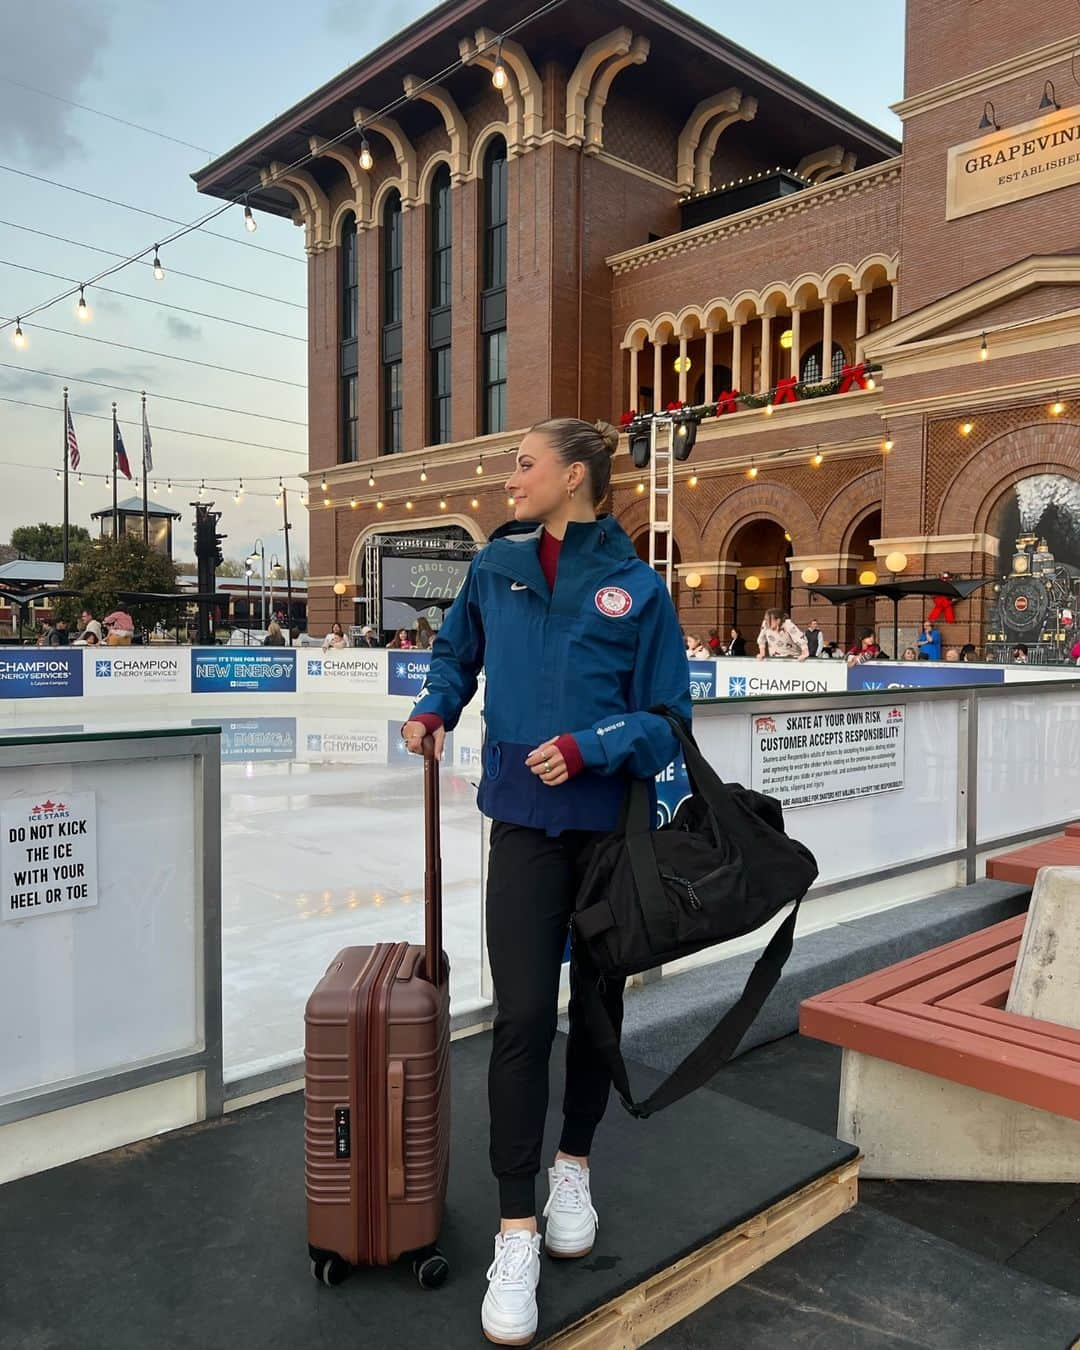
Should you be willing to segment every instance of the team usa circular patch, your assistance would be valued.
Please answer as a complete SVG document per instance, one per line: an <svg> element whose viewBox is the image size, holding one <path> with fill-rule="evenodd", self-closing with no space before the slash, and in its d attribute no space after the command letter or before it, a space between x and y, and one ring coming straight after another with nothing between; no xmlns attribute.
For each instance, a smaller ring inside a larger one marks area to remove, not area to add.
<svg viewBox="0 0 1080 1350"><path fill-rule="evenodd" d="M633 602L631 595L625 590L619 587L610 586L600 589L595 596L595 603L598 610L603 614L609 617L622 617L630 612Z"/></svg>

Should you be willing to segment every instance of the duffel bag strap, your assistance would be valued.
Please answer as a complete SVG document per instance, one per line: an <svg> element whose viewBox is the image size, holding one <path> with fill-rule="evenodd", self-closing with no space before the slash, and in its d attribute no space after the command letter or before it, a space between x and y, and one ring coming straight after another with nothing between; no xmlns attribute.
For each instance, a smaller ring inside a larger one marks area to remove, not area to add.
<svg viewBox="0 0 1080 1350"><path fill-rule="evenodd" d="M756 962L738 1000L723 1015L714 1027L665 1080L642 1102L634 1099L617 1035L597 989L596 977L580 944L575 944L573 952L578 965L581 997L589 1032L595 1046L603 1057L625 1108L636 1118L644 1119L672 1104L708 1082L724 1063L730 1060L778 981L785 963L791 953L799 907L797 901Z"/></svg>

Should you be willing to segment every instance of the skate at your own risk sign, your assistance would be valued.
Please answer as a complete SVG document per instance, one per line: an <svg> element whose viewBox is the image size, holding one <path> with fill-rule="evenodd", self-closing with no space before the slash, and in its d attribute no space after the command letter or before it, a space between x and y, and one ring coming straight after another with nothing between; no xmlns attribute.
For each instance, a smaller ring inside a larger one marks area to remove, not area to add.
<svg viewBox="0 0 1080 1350"><path fill-rule="evenodd" d="M902 789L904 785L904 711L902 707L856 707L827 711L761 715L751 718L751 775L753 788L779 799L784 809L842 800Z"/></svg>
<svg viewBox="0 0 1080 1350"><path fill-rule="evenodd" d="M92 792L46 794L5 803L0 815L0 920L9 921L97 906L98 900L96 798Z"/></svg>

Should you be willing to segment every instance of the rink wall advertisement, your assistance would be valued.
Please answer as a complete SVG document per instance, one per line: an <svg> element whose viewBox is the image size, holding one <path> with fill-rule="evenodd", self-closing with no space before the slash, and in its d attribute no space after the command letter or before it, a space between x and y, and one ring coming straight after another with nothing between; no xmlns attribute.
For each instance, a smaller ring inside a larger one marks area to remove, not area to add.
<svg viewBox="0 0 1080 1350"><path fill-rule="evenodd" d="M77 793L59 792L10 801L0 813L0 920L14 921L91 907L98 905L96 796L93 791Z"/></svg>
<svg viewBox="0 0 1080 1350"><path fill-rule="evenodd" d="M899 790L904 787L904 709L900 707L852 707L842 709L761 715L751 718L751 787L778 799L784 810Z"/></svg>
<svg viewBox="0 0 1080 1350"><path fill-rule="evenodd" d="M352 648L324 652L319 647L281 648L210 647L194 648L154 645L143 648L0 648L0 699L69 698L84 694L115 699L211 693L332 695L416 700L427 678L431 657L429 651ZM721 658L688 662L693 700L758 698L926 687L940 687L1080 678L1080 670L1072 666L999 666L971 664L871 662L849 669L845 662L825 660L792 661Z"/></svg>

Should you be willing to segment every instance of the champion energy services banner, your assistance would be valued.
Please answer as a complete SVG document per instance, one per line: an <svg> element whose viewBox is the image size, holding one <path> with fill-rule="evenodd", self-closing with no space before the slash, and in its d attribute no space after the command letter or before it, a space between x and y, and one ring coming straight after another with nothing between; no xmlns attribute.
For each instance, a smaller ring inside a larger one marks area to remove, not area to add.
<svg viewBox="0 0 1080 1350"><path fill-rule="evenodd" d="M233 648L197 648L192 653L191 676L191 693L294 693L297 687L296 651L291 649Z"/></svg>
<svg viewBox="0 0 1080 1350"><path fill-rule="evenodd" d="M389 655L387 693L391 695L403 695L415 698L420 692L425 682L430 669L430 653L421 651L407 651L389 650Z"/></svg>
<svg viewBox="0 0 1080 1350"><path fill-rule="evenodd" d="M1006 668L1000 666L974 665L966 663L935 664L914 662L893 664L875 661L852 667L848 672L848 688L852 690L881 690L905 688L932 687L1001 683L1005 680Z"/></svg>
<svg viewBox="0 0 1080 1350"><path fill-rule="evenodd" d="M323 652L301 649L297 653L299 665L298 689L303 693L321 693L325 694L365 692L381 696L385 692L384 673L388 654L392 659L398 653L372 649L357 648Z"/></svg>
<svg viewBox="0 0 1080 1350"><path fill-rule="evenodd" d="M113 649L98 647L84 651L84 692L89 695L121 696L190 693L189 652L176 648L119 648Z"/></svg>
<svg viewBox="0 0 1080 1350"><path fill-rule="evenodd" d="M79 649L50 648L38 649L0 648L0 698L46 698L76 696L83 694L83 652Z"/></svg>

